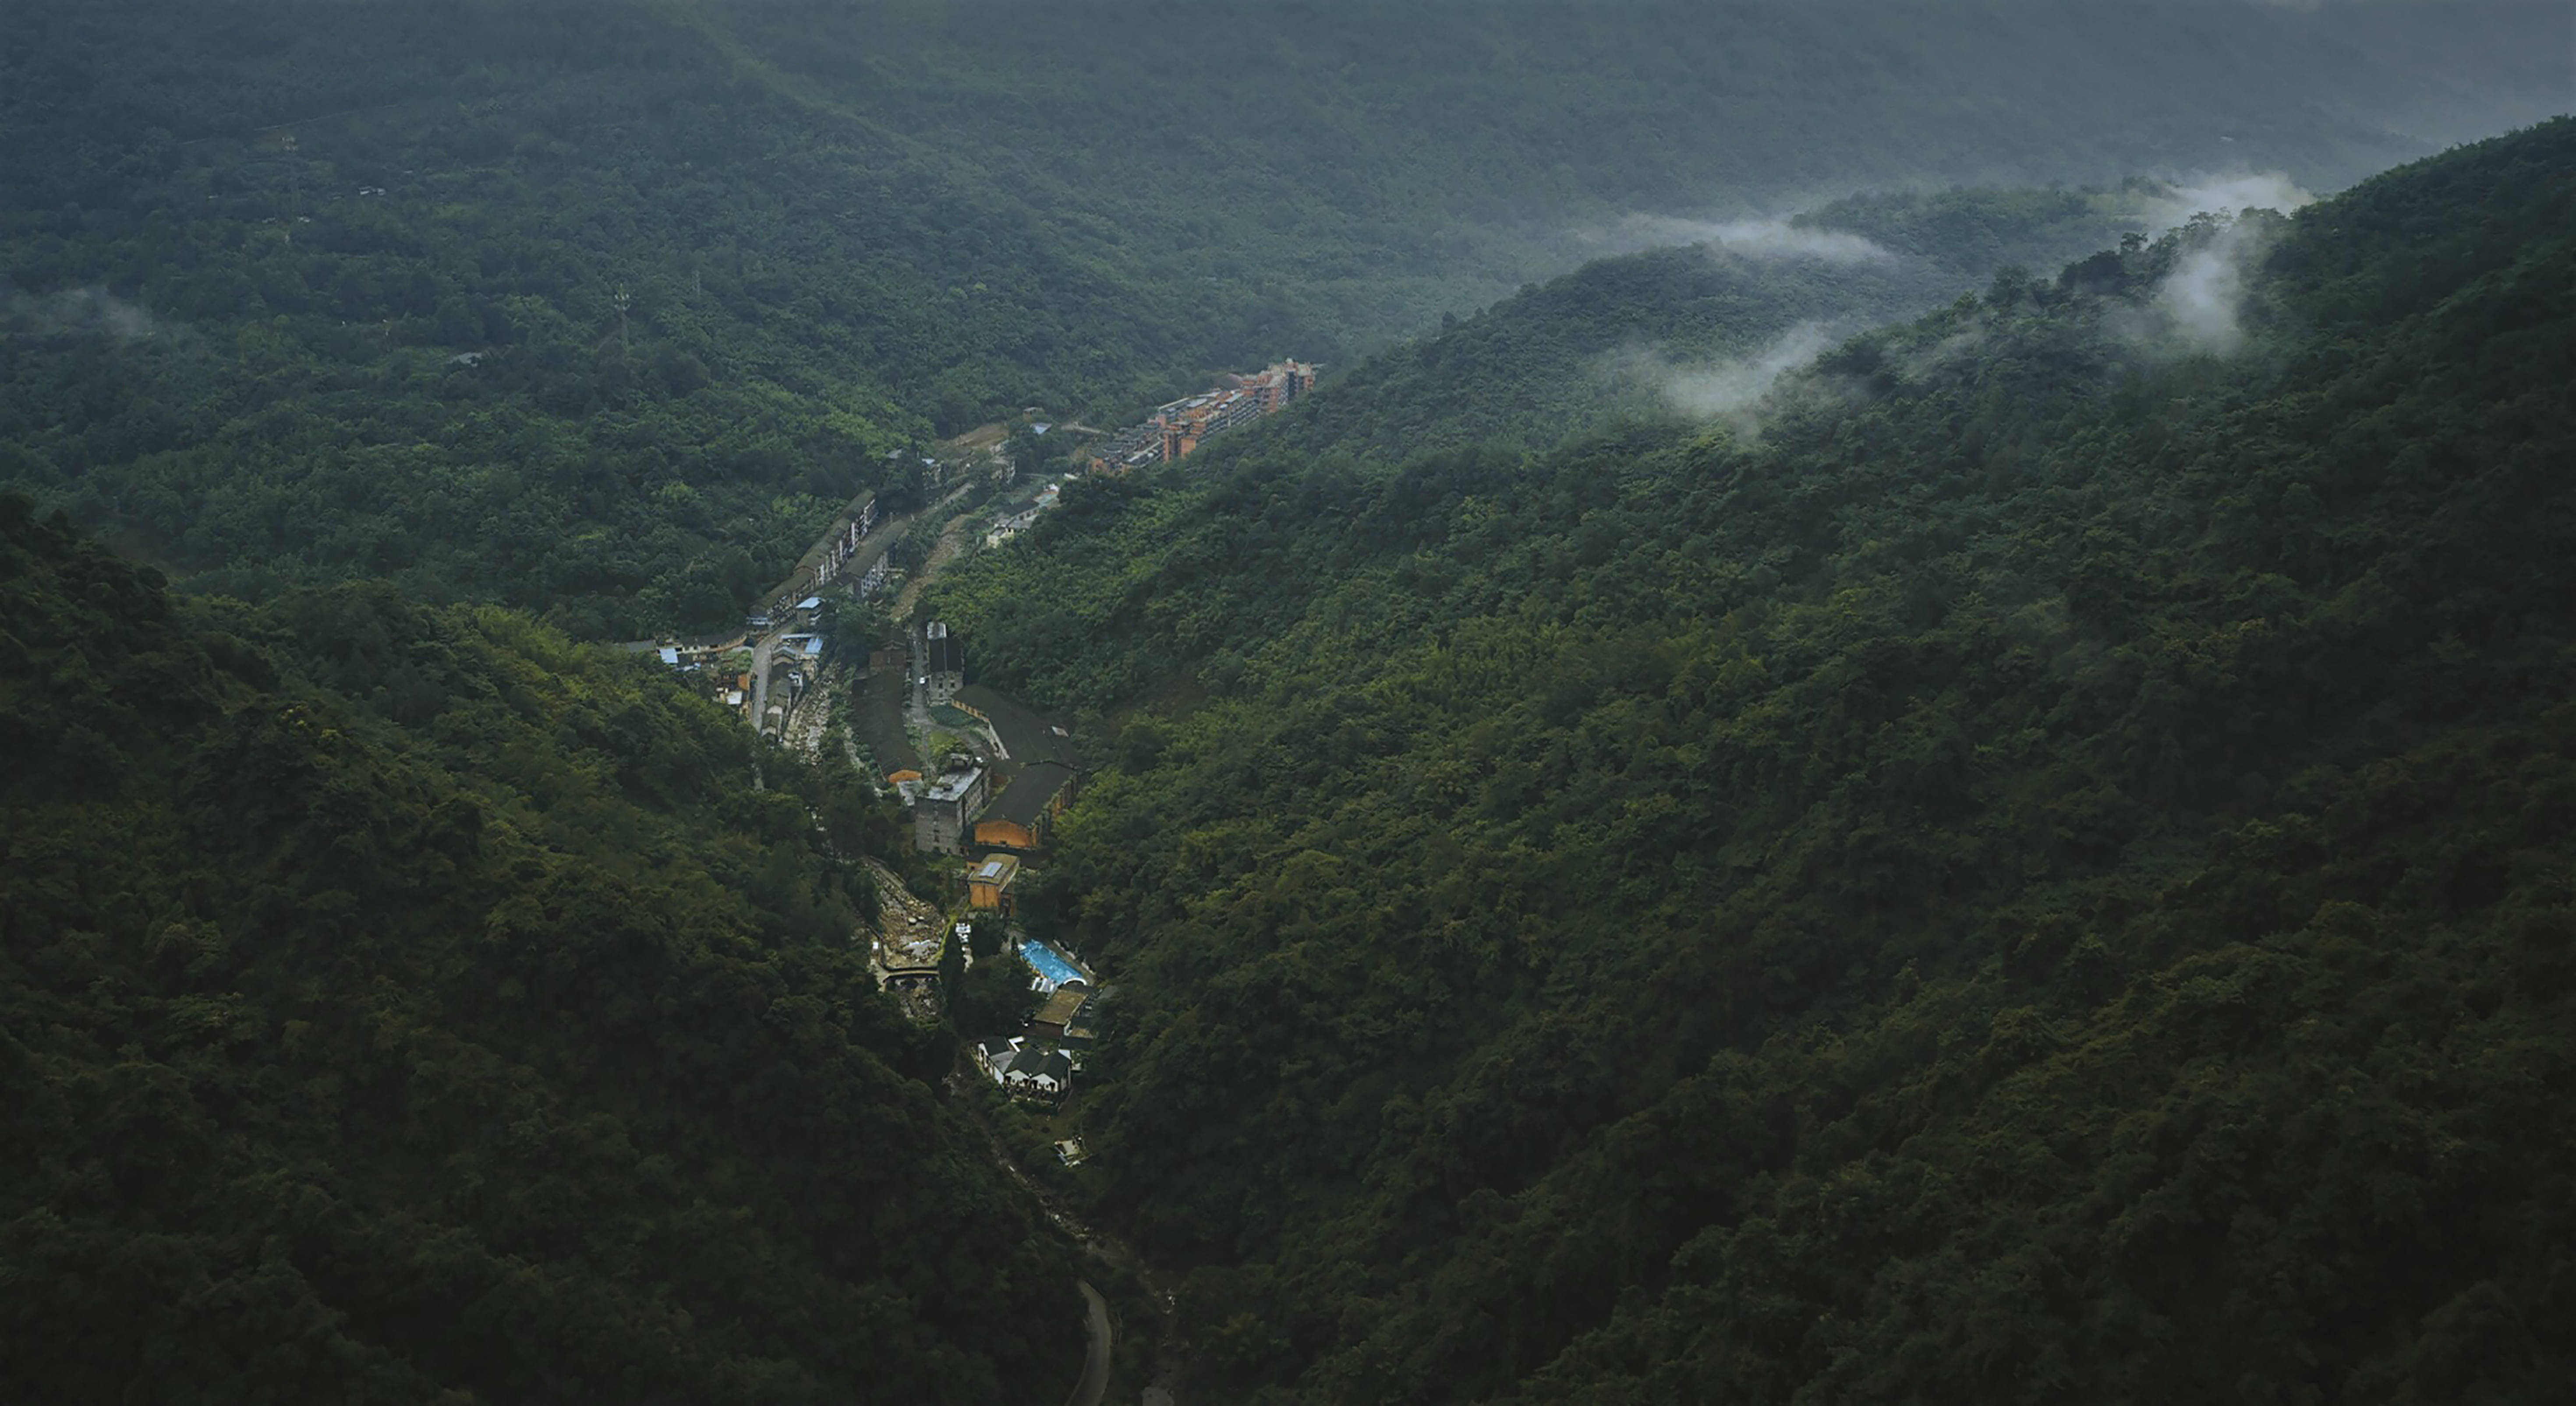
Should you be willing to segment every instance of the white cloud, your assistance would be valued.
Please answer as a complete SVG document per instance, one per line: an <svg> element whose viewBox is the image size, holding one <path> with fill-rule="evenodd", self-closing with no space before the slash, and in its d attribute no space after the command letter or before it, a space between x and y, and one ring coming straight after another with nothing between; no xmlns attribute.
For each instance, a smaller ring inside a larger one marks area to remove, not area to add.
<svg viewBox="0 0 2576 1406"><path fill-rule="evenodd" d="M2181 259L2156 290L2155 305L2164 314L2177 337L2190 348L2222 355L2232 354L2242 342L2238 316L2244 278L2242 262L2225 246L2235 241L2222 239Z"/></svg>
<svg viewBox="0 0 2576 1406"><path fill-rule="evenodd" d="M2130 339L2156 352L2229 356L2241 348L2244 338L2241 316L2252 272L2268 246L2273 226L2272 222L2238 218L2182 253L2156 288L2144 315L2129 321L2123 329Z"/></svg>
<svg viewBox="0 0 2576 1406"><path fill-rule="evenodd" d="M154 337L162 328L144 308L116 297L102 288L88 287L40 297L12 291L0 302L0 332L35 335L87 335L129 340Z"/></svg>
<svg viewBox="0 0 2576 1406"><path fill-rule="evenodd" d="M2313 202L2317 198L2280 172L2264 172L2220 178L2195 177L2187 184L2166 183L2163 192L2149 197L2135 215L2157 231L2184 225L2196 214L2207 213L2232 216L2251 208L2267 208L2287 214Z"/></svg>
<svg viewBox="0 0 2576 1406"><path fill-rule="evenodd" d="M1663 398L1676 409L1693 416L1711 416L1743 410L1762 398L1786 374L1812 362L1835 343L1836 335L1823 323L1807 322L1793 327L1761 349L1746 356L1693 366L1675 366L1651 360L1647 365Z"/></svg>
<svg viewBox="0 0 2576 1406"><path fill-rule="evenodd" d="M1709 222L1654 215L1631 215L1622 220L1612 243L1631 248L1705 244L1727 253L1754 259L1800 259L1842 264L1885 261L1894 257L1890 251L1862 236L1846 232L1803 228L1780 219Z"/></svg>

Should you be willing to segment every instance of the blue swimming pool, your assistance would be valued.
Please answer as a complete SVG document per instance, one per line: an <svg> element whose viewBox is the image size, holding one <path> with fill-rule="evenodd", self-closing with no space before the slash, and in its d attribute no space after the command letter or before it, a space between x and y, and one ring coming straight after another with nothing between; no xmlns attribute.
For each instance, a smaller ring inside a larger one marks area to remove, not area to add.
<svg viewBox="0 0 2576 1406"><path fill-rule="evenodd" d="M1047 945L1031 940L1021 942L1019 952L1023 960L1051 987L1075 980L1087 980L1082 972L1071 960Z"/></svg>

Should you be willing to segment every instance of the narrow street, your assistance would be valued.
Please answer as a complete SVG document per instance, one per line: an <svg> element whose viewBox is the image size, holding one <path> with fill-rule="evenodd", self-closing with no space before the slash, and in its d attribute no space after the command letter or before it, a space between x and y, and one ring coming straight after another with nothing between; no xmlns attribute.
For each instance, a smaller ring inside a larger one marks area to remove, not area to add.
<svg viewBox="0 0 2576 1406"><path fill-rule="evenodd" d="M921 518L943 511L969 489L962 483L938 502L915 512L883 519L850 556L841 573L844 578L863 573L879 559ZM787 620L773 619L770 628L752 643L750 719L755 732L766 732L768 697L776 649L781 639L799 630ZM944 556L936 550L896 604L895 615L900 618L922 586L955 552L951 537L970 514L958 517L942 536L941 545L950 548ZM806 589L801 570L763 598L774 601ZM818 546L837 534L835 530L817 539Z"/></svg>
<svg viewBox="0 0 2576 1406"><path fill-rule="evenodd" d="M920 595L930 582L962 549L962 533L974 514L966 513L955 517L947 523L920 570L908 581L896 599L892 613L897 620L905 618L917 603ZM953 494L930 512L942 509L959 495Z"/></svg>

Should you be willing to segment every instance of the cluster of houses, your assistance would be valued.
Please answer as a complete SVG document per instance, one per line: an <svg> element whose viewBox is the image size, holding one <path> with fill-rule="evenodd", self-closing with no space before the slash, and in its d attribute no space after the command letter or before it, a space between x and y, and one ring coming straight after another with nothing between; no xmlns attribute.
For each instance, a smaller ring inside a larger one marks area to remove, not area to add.
<svg viewBox="0 0 2576 1406"><path fill-rule="evenodd" d="M1040 1044L1024 1036L986 1038L974 1047L978 1066L1013 1098L1056 1105L1069 1093L1075 1066L1071 1055L1063 1049Z"/></svg>
<svg viewBox="0 0 2576 1406"><path fill-rule="evenodd" d="M1030 505L1017 511L996 515L988 525L983 541L988 548L998 547L1028 528L1047 510L1057 505L1060 500L1061 488L1060 484L1050 483L1041 489Z"/></svg>
<svg viewBox="0 0 2576 1406"><path fill-rule="evenodd" d="M738 632L727 636L686 641L666 639L636 642L618 647L627 651L653 654L667 667L698 680L714 698L747 715L751 693L752 648L748 633ZM799 638L811 642L814 656L819 657L820 641L808 636Z"/></svg>
<svg viewBox="0 0 2576 1406"><path fill-rule="evenodd" d="M1080 1070L1080 1051L1090 1046L1094 1033L1088 1018L1092 992L1091 974L1066 953L1046 943L1023 941L1017 949L1034 974L1033 989L1046 997L1021 1034L986 1038L976 1043L973 1053L979 1068L1013 1098L1054 1106L1070 1093L1074 1074Z"/></svg>
<svg viewBox="0 0 2576 1406"><path fill-rule="evenodd" d="M748 715L760 692L752 673L764 664L756 658L756 640L784 622L793 627L811 627L824 601L817 591L837 580L880 518L874 493L860 495L819 545L811 569L803 568L765 609L747 616L739 633L695 641L655 640L623 647L655 652L667 667L704 678L710 693L765 730L777 731L787 709L817 676L825 645L822 636L809 628L794 628L779 637L769 661L771 691L784 686L787 700L770 704L768 717L752 719ZM881 553L855 584L862 598L881 590L887 579L887 560Z"/></svg>
<svg viewBox="0 0 2576 1406"><path fill-rule="evenodd" d="M919 638L921 683L932 705L951 707L983 724L991 743L949 753L930 777L901 770L889 778L911 802L916 849L965 857L960 934L992 924L1008 934L1030 862L1044 851L1056 818L1072 802L1080 778L1077 756L1068 731L992 689L964 683L965 645L943 622L929 622ZM1010 1096L1052 1106L1067 1096L1090 1032L1084 1018L1093 988L1091 975L1074 957L1048 944L1022 940L1014 948L1034 973L1033 991L1044 999L1021 1032L978 1040L972 1051L979 1068ZM900 667L904 650L884 651L883 666Z"/></svg>
<svg viewBox="0 0 2576 1406"><path fill-rule="evenodd" d="M965 854L979 852L1033 853L1044 848L1057 819L1078 791L1079 774L1071 765L1050 761L985 764L963 754L950 754L938 774L906 786L909 777L898 774L898 785L913 797L914 846L922 852ZM1004 907L998 896L994 903L977 906Z"/></svg>
<svg viewBox="0 0 2576 1406"><path fill-rule="evenodd" d="M701 679L711 695L747 716L755 694L752 671L755 667L753 640L747 631L716 639L690 642L665 640L639 643L625 648L652 651L669 669ZM771 656L773 699L778 688L784 688L789 701L799 697L818 676L826 645L821 634L808 631L780 635ZM809 598L791 608L810 612L821 605L819 598ZM778 703L770 705L773 716L784 711ZM774 724L776 717L761 721Z"/></svg>
<svg viewBox="0 0 2576 1406"><path fill-rule="evenodd" d="M755 629L766 628L772 618L782 618L792 609L809 609L820 603L818 598L796 599L799 594L818 591L836 579L879 520L879 507L874 493L865 493L852 503L843 521L826 536L820 547L820 555L810 573L801 570L770 607L769 618L755 616L746 624ZM863 598L882 588L886 580L886 558L881 555L859 581L859 592Z"/></svg>

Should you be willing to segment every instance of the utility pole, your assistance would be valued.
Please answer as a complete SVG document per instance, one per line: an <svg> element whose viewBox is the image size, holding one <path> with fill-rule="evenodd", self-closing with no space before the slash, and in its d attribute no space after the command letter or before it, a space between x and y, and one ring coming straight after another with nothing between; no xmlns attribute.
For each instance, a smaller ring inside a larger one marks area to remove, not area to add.
<svg viewBox="0 0 2576 1406"><path fill-rule="evenodd" d="M629 339L627 315L631 300L628 290L621 286L614 292L613 303L619 315L620 323L621 355L631 359L631 343Z"/></svg>

